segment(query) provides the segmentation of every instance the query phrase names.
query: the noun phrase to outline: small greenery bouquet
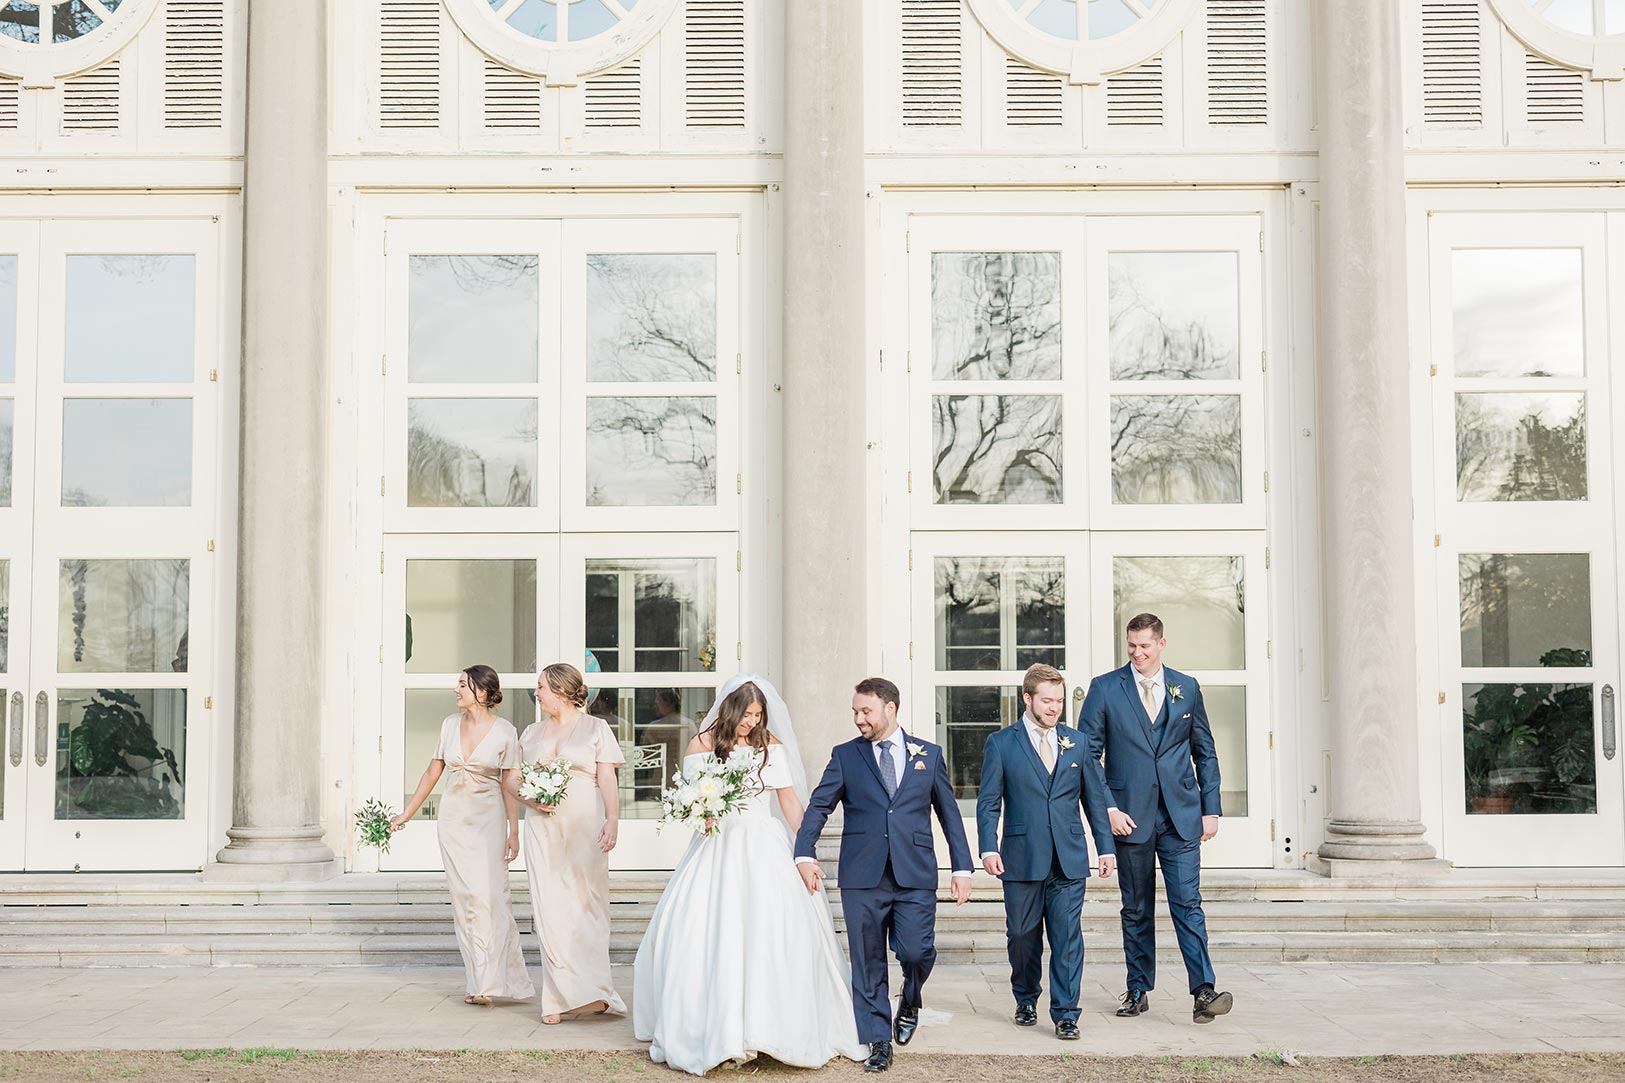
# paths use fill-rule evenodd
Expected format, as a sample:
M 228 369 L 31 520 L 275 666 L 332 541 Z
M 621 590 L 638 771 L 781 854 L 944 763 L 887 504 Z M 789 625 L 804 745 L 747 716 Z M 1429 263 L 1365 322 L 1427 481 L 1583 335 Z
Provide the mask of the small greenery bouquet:
M 757 777 L 762 757 L 754 748 L 735 748 L 725 761 L 708 755 L 697 771 L 686 774 L 681 771 L 674 773 L 671 786 L 661 794 L 662 811 L 659 827 L 674 822 L 684 824 L 708 836 L 715 836 L 720 830 L 720 819 L 739 808 L 762 789 Z
M 356 811 L 355 820 L 361 845 L 376 847 L 387 854 L 393 834 L 392 809 L 375 798 L 367 801 Z
M 560 758 L 545 762 L 525 763 L 521 765 L 518 793 L 521 798 L 546 806 L 558 806 L 567 794 L 570 781 L 571 761 Z

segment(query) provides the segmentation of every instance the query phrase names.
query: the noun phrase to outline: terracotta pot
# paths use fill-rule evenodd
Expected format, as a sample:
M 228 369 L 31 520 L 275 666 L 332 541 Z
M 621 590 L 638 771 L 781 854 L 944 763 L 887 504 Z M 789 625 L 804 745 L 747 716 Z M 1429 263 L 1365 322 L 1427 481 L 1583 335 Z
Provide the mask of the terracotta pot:
M 1513 800 L 1512 795 L 1497 795 L 1493 796 L 1480 796 L 1471 798 L 1471 808 L 1474 813 L 1485 814 L 1507 814 L 1511 812 Z

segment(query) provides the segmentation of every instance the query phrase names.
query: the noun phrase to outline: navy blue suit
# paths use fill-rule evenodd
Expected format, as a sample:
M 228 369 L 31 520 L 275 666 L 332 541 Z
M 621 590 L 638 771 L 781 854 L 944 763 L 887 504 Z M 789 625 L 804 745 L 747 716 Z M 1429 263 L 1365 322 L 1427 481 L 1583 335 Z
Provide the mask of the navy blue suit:
M 1080 714 L 1079 727 L 1088 738 L 1091 765 L 1112 795 L 1108 802 L 1130 816 L 1136 826 L 1129 835 L 1116 838 L 1128 987 L 1149 992 L 1155 985 L 1155 869 L 1160 859 L 1171 914 L 1192 991 L 1214 981 L 1200 893 L 1200 847 L 1203 815 L 1221 815 L 1219 768 L 1214 741 L 1197 681 L 1164 666 L 1165 699 L 1155 721 L 1147 716 L 1131 664 L 1093 679 Z
M 931 823 L 933 809 L 948 840 L 953 869 L 973 869 L 967 841 L 940 746 L 905 735 L 903 772 L 894 795 L 887 797 L 871 742 L 861 737 L 835 747 L 823 777 L 811 797 L 796 840 L 795 856 L 814 857 L 816 842 L 825 822 L 838 804 L 845 808 L 837 876 L 851 955 L 854 1010 L 859 1040 L 866 1043 L 892 1040 L 892 1018 L 888 984 L 887 937 L 904 974 L 902 1005 L 917 1008 L 922 1004 L 922 987 L 935 962 L 934 934 L 938 872 Z M 908 749 L 909 744 L 922 749 L 917 756 Z
M 1080 810 L 1086 810 L 1100 852 L 1113 853 L 1104 787 L 1096 772 L 1083 768 L 1088 743 L 1080 732 L 1062 724 L 1056 727 L 1057 764 L 1052 775 L 1033 746 L 1024 720 L 990 735 L 986 742 L 977 806 L 978 845 L 982 854 L 998 851 L 1004 864 L 1003 883 L 1012 989 L 1017 1005 L 1035 1005 L 1039 996 L 1044 933 L 1047 927 L 1050 950 L 1050 1000 L 1052 1021 L 1077 1020 L 1084 949 L 1080 914 L 1091 867 L 1086 833 Z M 1003 841 L 998 834 L 1002 806 Z

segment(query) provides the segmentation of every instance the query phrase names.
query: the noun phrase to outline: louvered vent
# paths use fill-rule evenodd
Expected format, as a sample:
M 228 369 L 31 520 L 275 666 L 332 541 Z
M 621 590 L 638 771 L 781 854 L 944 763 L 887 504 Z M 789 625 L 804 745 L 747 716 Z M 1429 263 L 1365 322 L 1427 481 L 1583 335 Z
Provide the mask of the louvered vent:
M 514 71 L 487 58 L 484 62 L 483 79 L 483 106 L 484 126 L 489 129 L 537 129 L 541 126 L 542 106 L 542 85 L 540 80 Z
M 443 0 L 380 0 L 379 126 L 391 129 L 430 129 L 438 127 L 440 115 L 440 20 Z
M 1163 58 L 1158 56 L 1131 68 L 1108 77 L 1106 83 L 1106 100 L 1107 122 L 1109 126 L 1147 126 L 1156 127 L 1164 125 L 1164 89 Z
M 1581 72 L 1561 67 L 1542 57 L 1532 53 L 1526 53 L 1525 73 L 1526 119 L 1530 126 L 1542 126 L 1584 123 L 1584 76 Z
M 163 76 L 164 126 L 171 129 L 216 129 L 222 127 L 225 77 L 225 23 L 224 0 L 168 0 L 164 16 L 164 71 Z
M 1423 120 L 1428 124 L 1481 125 L 1483 117 L 1482 54 L 1480 19 L 1480 0 L 1425 0 L 1422 11 Z
M 19 81 L 14 79 L 0 79 L 0 130 L 16 130 L 19 125 Z
M 1063 123 L 1063 82 L 1061 78 L 1034 68 L 1014 58 L 1006 58 L 1006 123 L 1013 127 L 1060 127 Z
M 962 0 L 902 0 L 901 54 L 902 120 L 906 127 L 957 127 L 962 123 L 963 69 Z
M 116 132 L 120 125 L 120 62 L 116 59 L 84 75 L 65 80 L 62 85 L 62 128 L 63 132 L 100 133 Z
M 684 21 L 685 80 L 684 85 L 685 123 L 688 128 L 711 129 L 743 129 L 746 125 L 746 0 L 687 0 Z
M 636 129 L 642 125 L 641 100 L 641 59 L 634 59 L 617 68 L 585 80 L 584 123 L 588 129 Z
M 1269 122 L 1266 0 L 1208 0 L 1206 14 L 1207 48 L 1206 68 L 1207 84 L 1207 114 L 1209 124 L 1231 126 L 1264 125 Z

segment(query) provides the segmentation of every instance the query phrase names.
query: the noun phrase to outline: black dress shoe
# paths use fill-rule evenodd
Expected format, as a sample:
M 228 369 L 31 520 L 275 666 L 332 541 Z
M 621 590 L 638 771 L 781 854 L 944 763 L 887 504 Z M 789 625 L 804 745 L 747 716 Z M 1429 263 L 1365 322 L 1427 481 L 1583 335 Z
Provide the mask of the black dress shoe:
M 900 1005 L 894 1021 L 894 1039 L 898 1045 L 907 1045 L 913 1037 L 918 1025 L 918 1008 Z
M 1193 996 L 1193 1022 L 1200 1024 L 1210 1023 L 1218 1016 L 1229 1013 L 1233 1006 L 1233 995 L 1228 992 L 1216 992 L 1210 988 L 1205 987 Z
M 1036 1025 L 1037 1017 L 1035 1006 L 1030 1004 L 1019 1004 L 1014 1015 L 1014 1021 L 1018 1026 L 1029 1027 Z
M 884 1072 L 890 1068 L 892 1061 L 892 1044 L 889 1040 L 869 1043 L 870 1053 L 864 1064 L 864 1071 L 869 1072 Z
M 1131 1017 L 1143 1014 L 1149 1009 L 1149 998 L 1148 993 L 1142 990 L 1130 989 L 1123 995 L 1122 1004 L 1114 1013 L 1119 1017 Z
M 1077 1022 L 1073 1020 L 1061 1020 L 1055 1024 L 1055 1031 L 1057 1039 L 1072 1041 L 1079 1040 L 1081 1036 Z

